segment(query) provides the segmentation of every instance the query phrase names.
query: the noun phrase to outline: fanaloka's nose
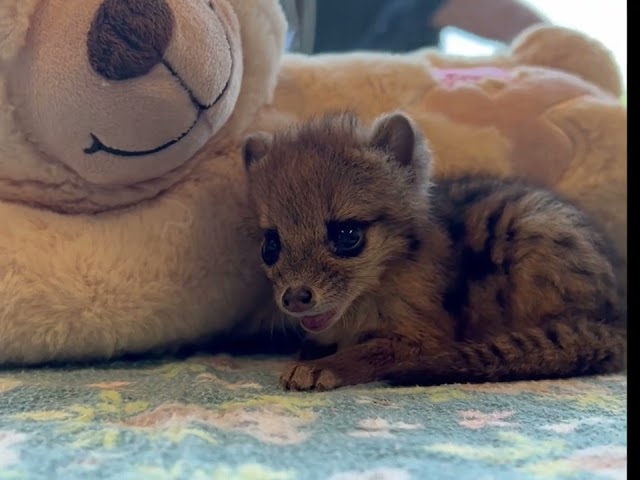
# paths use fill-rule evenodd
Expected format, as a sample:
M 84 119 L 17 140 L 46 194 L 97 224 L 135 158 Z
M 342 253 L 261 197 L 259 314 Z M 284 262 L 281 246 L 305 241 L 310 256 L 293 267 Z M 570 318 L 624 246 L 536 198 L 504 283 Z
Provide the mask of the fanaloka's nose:
M 288 288 L 285 292 L 282 298 L 283 307 L 292 313 L 303 313 L 313 308 L 316 303 L 311 290 L 307 287 L 300 287 L 298 288 Z
M 165 0 L 104 0 L 95 15 L 87 37 L 88 57 L 90 65 L 96 73 L 109 80 L 125 80 L 145 75 L 156 65 L 161 62 L 171 40 L 174 26 L 173 12 Z

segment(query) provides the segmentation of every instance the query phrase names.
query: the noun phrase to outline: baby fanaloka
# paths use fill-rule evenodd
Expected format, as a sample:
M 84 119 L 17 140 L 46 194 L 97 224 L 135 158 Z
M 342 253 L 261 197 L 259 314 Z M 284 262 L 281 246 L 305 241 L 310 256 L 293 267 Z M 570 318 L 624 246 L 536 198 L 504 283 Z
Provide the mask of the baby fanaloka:
M 284 388 L 296 390 L 323 390 L 374 381 L 408 384 L 496 381 L 549 378 L 610 372 L 626 369 L 626 290 L 614 273 L 617 267 L 608 242 L 584 213 L 548 190 L 517 180 L 472 175 L 435 181 L 431 177 L 433 159 L 427 143 L 410 118 L 401 113 L 388 113 L 366 127 L 351 113 L 341 113 L 311 120 L 274 134 L 256 133 L 246 139 L 243 152 L 251 200 L 263 235 L 261 255 L 268 276 L 272 281 L 278 306 L 293 322 L 298 322 L 316 344 L 335 346 L 335 354 L 300 361 L 290 366 L 280 378 Z

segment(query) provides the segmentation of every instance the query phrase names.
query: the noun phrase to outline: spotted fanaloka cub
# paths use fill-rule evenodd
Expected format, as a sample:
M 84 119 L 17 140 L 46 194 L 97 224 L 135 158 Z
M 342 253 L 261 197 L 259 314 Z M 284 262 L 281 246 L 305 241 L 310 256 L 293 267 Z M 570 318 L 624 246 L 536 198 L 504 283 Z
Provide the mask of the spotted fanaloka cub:
M 280 379 L 285 389 L 321 390 L 374 381 L 417 384 L 547 378 L 620 371 L 626 367 L 626 299 L 616 279 L 608 244 L 584 213 L 551 192 L 519 181 L 475 176 L 432 182 L 431 175 L 432 159 L 427 144 L 410 119 L 402 113 L 386 114 L 367 129 L 353 114 L 343 113 L 315 119 L 276 134 L 256 133 L 246 140 L 243 151 L 250 195 L 264 237 L 261 253 L 268 277 L 273 281 L 277 305 L 320 345 L 336 345 L 337 352 L 324 357 L 300 361 L 290 366 Z

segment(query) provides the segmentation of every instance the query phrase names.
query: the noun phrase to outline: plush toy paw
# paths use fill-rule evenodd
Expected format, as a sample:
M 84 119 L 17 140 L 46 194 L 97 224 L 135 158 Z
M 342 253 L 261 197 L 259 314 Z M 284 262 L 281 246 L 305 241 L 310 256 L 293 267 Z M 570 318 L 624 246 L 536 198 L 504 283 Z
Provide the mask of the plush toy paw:
M 340 378 L 336 373 L 329 365 L 318 362 L 305 362 L 298 363 L 288 366 L 280 377 L 280 383 L 286 390 L 305 391 L 313 390 L 318 391 L 324 391 L 336 389 L 344 385 Z

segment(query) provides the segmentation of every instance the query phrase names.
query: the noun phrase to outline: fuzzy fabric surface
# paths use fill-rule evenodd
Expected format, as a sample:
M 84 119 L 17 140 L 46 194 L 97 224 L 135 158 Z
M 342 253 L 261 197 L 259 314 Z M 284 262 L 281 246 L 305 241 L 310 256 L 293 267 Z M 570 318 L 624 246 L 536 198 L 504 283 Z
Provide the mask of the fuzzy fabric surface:
M 277 387 L 278 374 L 284 364 L 281 359 L 220 356 L 195 356 L 183 361 L 120 362 L 89 368 L 56 368 L 0 371 L 0 479 L 178 479 L 269 480 L 550 479 L 622 479 L 627 477 L 627 376 L 619 375 L 552 381 L 403 388 L 369 385 L 322 393 L 289 393 Z

